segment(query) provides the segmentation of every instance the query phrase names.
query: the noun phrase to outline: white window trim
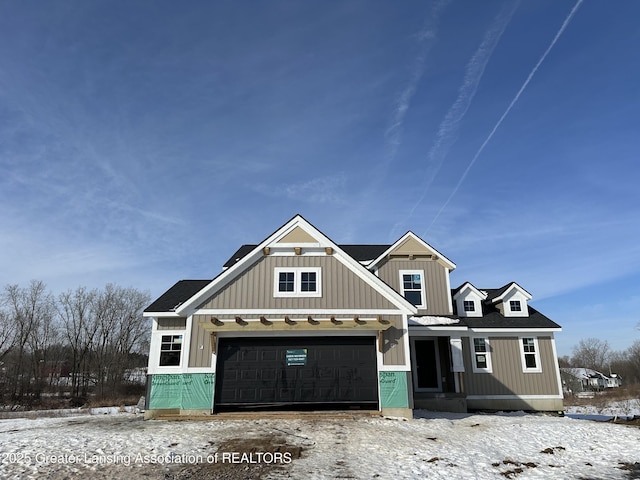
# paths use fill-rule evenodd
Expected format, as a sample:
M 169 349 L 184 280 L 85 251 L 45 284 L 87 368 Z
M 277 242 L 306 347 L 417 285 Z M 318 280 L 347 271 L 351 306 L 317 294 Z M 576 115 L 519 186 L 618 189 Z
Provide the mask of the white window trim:
M 149 364 L 148 373 L 152 374 L 161 373 L 182 373 L 186 367 L 186 362 L 188 358 L 188 347 L 187 349 L 188 339 L 187 334 L 188 330 L 170 329 L 172 330 L 158 330 L 153 332 L 151 342 L 149 358 Z M 167 335 L 182 335 L 182 345 L 179 365 L 173 366 L 160 366 L 160 361 L 162 337 Z
M 522 301 L 518 299 L 514 300 L 509 300 L 509 308 L 510 312 L 515 313 L 513 314 L 518 314 L 522 312 Z M 512 302 L 517 304 L 518 308 L 516 309 L 512 308 L 513 306 Z
M 322 286 L 321 267 L 276 267 L 274 270 L 274 297 L 322 297 Z M 279 291 L 279 273 L 294 273 L 294 291 L 290 292 L 283 292 Z M 316 273 L 316 292 L 301 291 L 301 285 L 302 273 Z
M 421 293 L 422 304 L 418 305 L 414 305 L 418 308 L 423 309 L 427 309 L 427 302 L 424 270 L 399 270 L 400 292 L 403 297 L 405 296 L 404 284 L 403 275 L 420 275 Z
M 491 344 L 488 337 L 476 336 L 478 337 L 470 337 L 472 361 L 472 369 L 474 373 L 493 373 L 492 366 Z M 486 358 L 486 362 L 487 366 L 483 368 L 477 366 L 476 357 L 474 338 L 484 338 L 487 350 L 484 354 Z
M 523 336 L 518 338 L 521 356 L 521 360 L 523 373 L 542 373 L 542 368 L 540 358 L 540 353 L 538 339 L 537 337 L 527 336 Z M 527 338 L 532 338 L 534 343 L 535 352 L 536 368 L 527 368 L 526 365 L 525 353 L 524 349 L 523 340 Z M 527 354 L 531 354 L 530 352 L 526 352 Z

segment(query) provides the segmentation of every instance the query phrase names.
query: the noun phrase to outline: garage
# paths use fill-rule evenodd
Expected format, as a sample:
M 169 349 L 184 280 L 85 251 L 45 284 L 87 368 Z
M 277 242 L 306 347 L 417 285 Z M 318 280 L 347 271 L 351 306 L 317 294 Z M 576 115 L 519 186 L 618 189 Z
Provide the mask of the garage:
M 292 337 L 220 338 L 218 347 L 214 410 L 219 411 L 243 409 L 340 409 L 347 408 L 378 409 L 377 357 L 374 337 L 366 336 L 346 337 Z

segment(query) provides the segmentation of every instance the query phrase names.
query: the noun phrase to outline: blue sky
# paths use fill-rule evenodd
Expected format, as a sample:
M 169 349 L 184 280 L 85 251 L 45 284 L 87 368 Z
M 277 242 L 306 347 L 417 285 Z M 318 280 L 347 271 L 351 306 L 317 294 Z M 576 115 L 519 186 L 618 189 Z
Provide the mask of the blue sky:
M 581 337 L 608 339 L 613 349 L 624 349 L 640 336 L 640 247 L 639 130 L 640 2 L 562 1 L 285 1 L 255 2 L 81 1 L 43 2 L 10 0 L 0 2 L 0 276 L 3 285 L 42 279 L 55 294 L 77 286 L 100 287 L 110 282 L 146 290 L 155 298 L 180 278 L 212 278 L 241 243 L 258 243 L 298 212 L 338 243 L 390 243 L 411 229 L 457 264 L 452 286 L 469 281 L 482 289 L 516 281 L 534 295 L 532 305 L 565 327 L 558 337 L 559 355 L 568 354 Z

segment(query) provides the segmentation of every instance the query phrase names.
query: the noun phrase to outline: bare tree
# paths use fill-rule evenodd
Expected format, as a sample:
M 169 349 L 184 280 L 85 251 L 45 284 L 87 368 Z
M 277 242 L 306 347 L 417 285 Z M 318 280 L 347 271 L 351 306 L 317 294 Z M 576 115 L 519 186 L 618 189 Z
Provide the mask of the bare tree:
M 17 285 L 10 285 L 6 286 L 2 296 L 3 303 L 8 307 L 7 313 L 9 321 L 15 326 L 15 339 L 11 357 L 7 355 L 7 359 L 11 358 L 11 365 L 7 367 L 7 372 L 9 394 L 13 400 L 18 400 L 31 393 L 31 375 L 33 368 L 33 363 L 29 361 L 32 355 L 28 344 L 38 327 L 38 322 L 49 315 L 52 299 L 51 295 L 47 293 L 45 284 L 41 281 L 32 280 L 28 288 L 22 288 Z
M 0 310 L 0 362 L 3 361 L 4 357 L 9 353 L 15 344 L 17 331 L 14 324 L 10 320 L 9 314 L 3 310 Z
M 626 351 L 626 356 L 628 363 L 628 367 L 629 371 L 626 373 L 627 379 L 623 375 L 623 380 L 627 383 L 640 383 L 640 340 L 636 340 Z
M 94 370 L 98 383 L 100 395 L 104 395 L 107 385 L 110 393 L 122 383 L 125 370 L 130 367 L 130 358 L 132 353 L 138 351 L 141 341 L 147 338 L 147 323 L 142 314 L 143 309 L 149 302 L 149 295 L 132 288 L 124 288 L 109 284 L 96 297 L 94 304 L 95 326 L 96 333 L 93 344 L 94 364 Z
M 584 367 L 599 371 L 603 371 L 609 363 L 610 349 L 608 341 L 596 338 L 581 339 L 577 346 L 574 347 L 571 362 L 574 367 Z
M 88 385 L 87 378 L 89 374 L 88 363 L 88 355 L 95 333 L 93 326 L 93 308 L 94 300 L 97 294 L 95 290 L 88 291 L 82 286 L 73 291 L 70 290 L 59 295 L 58 302 L 58 312 L 62 322 L 63 331 L 71 350 L 71 369 L 72 395 L 76 397 L 80 396 L 82 387 L 82 394 L 86 396 Z
M 39 305 L 33 323 L 33 327 L 27 341 L 31 363 L 31 377 L 34 381 L 32 389 L 33 396 L 38 399 L 47 383 L 46 379 L 54 375 L 53 365 L 57 363 L 57 359 L 53 358 L 53 351 L 52 347 L 58 342 L 59 336 L 59 330 L 56 316 L 55 315 L 55 301 L 53 296 L 49 293 L 44 293 L 39 300 Z

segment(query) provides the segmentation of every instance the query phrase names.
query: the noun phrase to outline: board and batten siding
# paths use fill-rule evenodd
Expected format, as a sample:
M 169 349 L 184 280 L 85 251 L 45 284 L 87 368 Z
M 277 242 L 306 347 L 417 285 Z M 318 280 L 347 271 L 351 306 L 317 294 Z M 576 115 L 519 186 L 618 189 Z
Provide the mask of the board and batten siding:
M 188 367 L 211 367 L 212 359 L 211 337 L 211 333 L 202 328 L 199 324 L 201 315 L 193 315 L 192 320 L 191 336 L 190 343 L 189 360 Z
M 427 260 L 417 259 L 413 260 L 405 259 L 394 259 L 392 258 L 380 266 L 378 270 L 378 276 L 400 294 L 402 290 L 400 283 L 400 270 L 420 270 L 424 271 L 424 279 L 427 305 L 427 309 L 420 309 L 418 314 L 441 315 L 446 315 L 451 313 L 449 310 L 449 298 L 450 292 L 448 288 L 447 278 L 448 272 L 440 263 L 434 260 Z
M 394 305 L 334 257 L 328 256 L 264 256 L 233 281 L 198 307 L 204 309 L 362 309 L 398 309 Z M 274 297 L 274 271 L 275 267 L 321 267 L 321 297 Z
M 404 365 L 408 360 L 408 354 L 405 350 L 405 344 L 403 336 L 407 334 L 402 325 L 402 317 L 383 316 L 384 319 L 391 322 L 392 326 L 383 332 L 383 346 L 382 344 L 383 362 L 384 365 Z
M 470 395 L 514 395 L 516 391 L 518 395 L 558 395 L 558 373 L 553 353 L 552 337 L 537 337 L 542 371 L 541 373 L 524 373 L 521 358 L 520 341 L 519 337 L 488 337 L 491 348 L 491 359 L 493 373 L 474 373 L 471 362 L 473 352 L 469 338 L 464 338 L 463 343 L 465 370 L 464 376 L 465 394 Z
M 172 318 L 162 317 L 157 319 L 157 330 L 161 331 L 162 330 L 175 330 L 186 329 L 186 318 Z

